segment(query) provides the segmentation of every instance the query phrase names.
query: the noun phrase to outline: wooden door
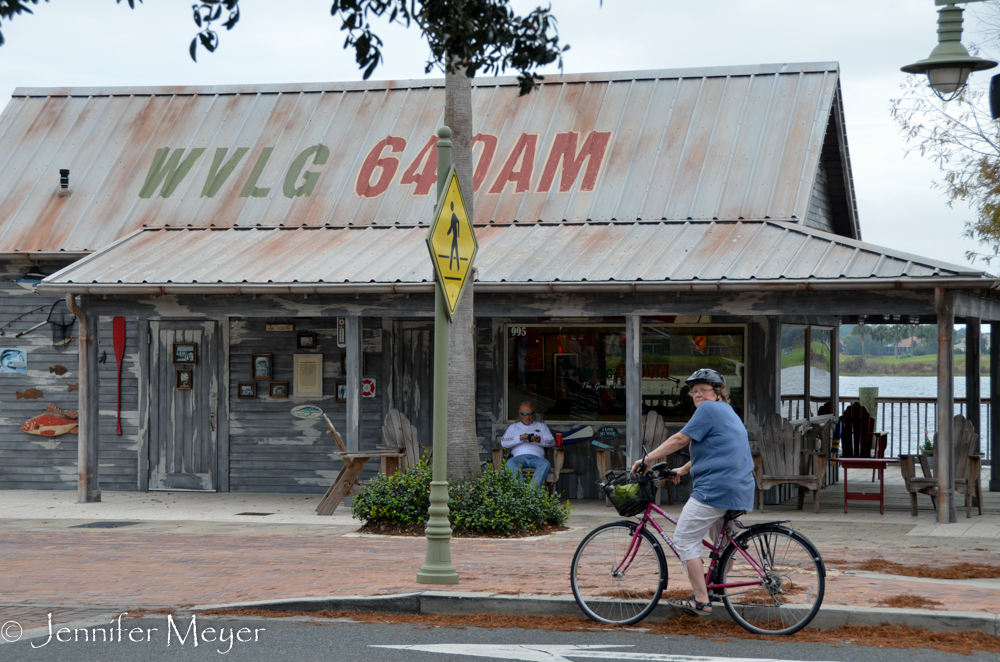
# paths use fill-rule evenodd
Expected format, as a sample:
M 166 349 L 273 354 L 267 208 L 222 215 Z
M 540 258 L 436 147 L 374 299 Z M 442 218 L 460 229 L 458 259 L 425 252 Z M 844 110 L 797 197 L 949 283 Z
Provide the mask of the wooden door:
M 417 429 L 419 444 L 428 446 L 432 445 L 432 426 L 433 360 L 434 328 L 433 322 L 416 322 L 402 321 L 397 323 L 396 333 L 397 345 L 393 400 L 395 408 L 404 414 Z
M 150 490 L 181 490 L 216 491 L 218 485 L 217 466 L 217 416 L 220 386 L 219 371 L 219 335 L 216 321 L 154 321 L 150 323 L 151 338 L 150 367 L 149 484 Z M 193 362 L 175 363 L 175 345 L 182 344 L 180 359 L 189 360 L 192 356 L 184 353 L 192 344 L 197 347 Z M 182 371 L 189 371 L 190 383 L 183 379 Z

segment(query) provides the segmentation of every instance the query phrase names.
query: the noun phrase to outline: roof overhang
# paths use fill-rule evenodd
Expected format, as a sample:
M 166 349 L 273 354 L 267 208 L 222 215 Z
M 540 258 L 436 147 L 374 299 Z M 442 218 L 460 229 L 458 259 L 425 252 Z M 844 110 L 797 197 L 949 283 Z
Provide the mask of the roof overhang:
M 482 293 L 557 294 L 562 293 L 807 292 L 868 290 L 997 289 L 1000 281 L 980 271 L 888 249 L 787 223 L 771 222 L 638 222 L 495 226 L 477 227 L 480 248 L 475 289 Z M 426 227 L 413 226 L 381 228 L 144 229 L 46 278 L 37 288 L 40 293 L 163 295 L 194 294 L 412 294 L 433 292 L 432 270 L 425 243 Z

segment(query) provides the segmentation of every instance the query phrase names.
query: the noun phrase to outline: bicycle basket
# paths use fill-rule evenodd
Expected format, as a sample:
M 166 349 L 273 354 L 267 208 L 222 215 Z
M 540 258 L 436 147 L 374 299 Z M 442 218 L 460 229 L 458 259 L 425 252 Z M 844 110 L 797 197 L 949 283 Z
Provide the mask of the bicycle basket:
M 610 472 L 601 486 L 609 500 L 621 516 L 632 516 L 643 512 L 648 504 L 654 500 L 656 495 L 656 487 L 653 477 L 646 475 L 635 475 L 626 470 L 614 475 Z

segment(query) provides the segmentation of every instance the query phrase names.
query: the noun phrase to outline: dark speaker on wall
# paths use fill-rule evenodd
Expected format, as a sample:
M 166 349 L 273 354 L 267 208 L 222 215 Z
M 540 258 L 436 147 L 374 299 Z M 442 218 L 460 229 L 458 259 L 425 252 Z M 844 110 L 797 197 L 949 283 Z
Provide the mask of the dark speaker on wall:
M 990 96 L 989 94 L 991 115 L 994 120 L 1000 119 L 1000 79 L 1000 74 L 992 76 L 990 86 Z

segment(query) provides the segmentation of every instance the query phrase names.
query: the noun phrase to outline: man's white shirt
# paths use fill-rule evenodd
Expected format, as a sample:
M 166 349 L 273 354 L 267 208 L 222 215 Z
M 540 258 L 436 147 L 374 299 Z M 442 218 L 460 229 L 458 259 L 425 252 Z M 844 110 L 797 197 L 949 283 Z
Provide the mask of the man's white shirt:
M 555 438 L 545 423 L 536 421 L 530 424 L 525 424 L 518 421 L 509 426 L 502 439 L 502 446 L 511 450 L 512 457 L 528 454 L 544 458 L 544 447 L 550 447 L 555 445 Z M 541 437 L 541 443 L 529 442 L 522 442 L 520 438 L 523 433 Z

